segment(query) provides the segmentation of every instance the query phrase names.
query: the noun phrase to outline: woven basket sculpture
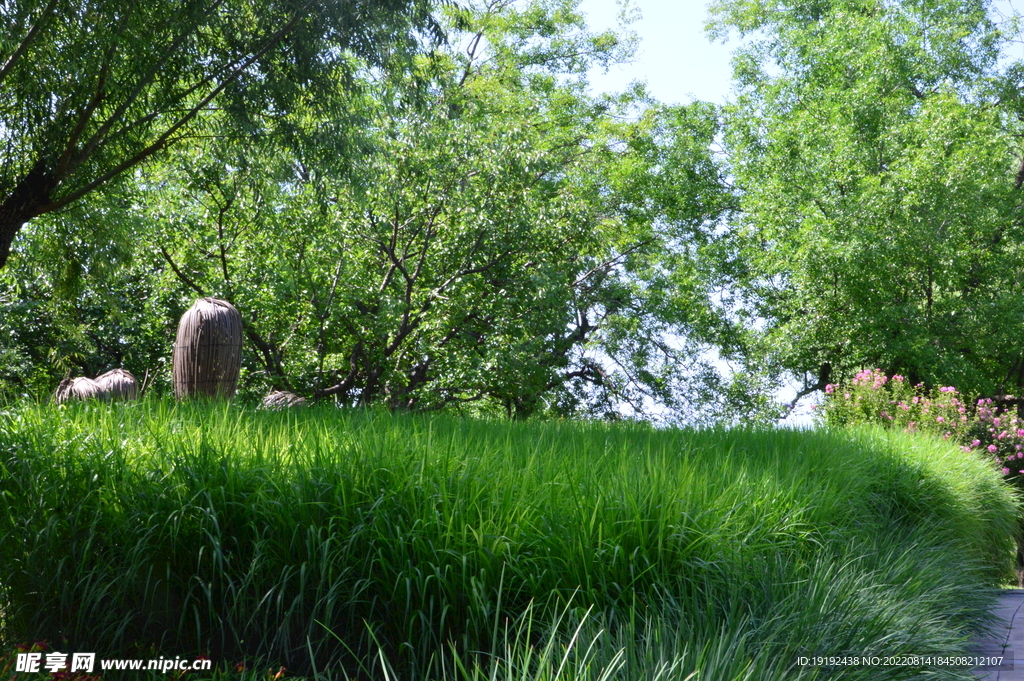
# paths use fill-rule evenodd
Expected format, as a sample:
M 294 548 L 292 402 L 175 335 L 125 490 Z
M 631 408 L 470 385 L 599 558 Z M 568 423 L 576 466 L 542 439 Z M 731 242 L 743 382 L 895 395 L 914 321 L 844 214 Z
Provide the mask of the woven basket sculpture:
M 93 380 L 86 377 L 71 378 L 62 380 L 57 389 L 55 396 L 55 401 L 59 404 L 72 400 L 81 400 L 94 399 L 105 400 L 109 399 L 109 393 L 100 384 Z
M 178 327 L 173 356 L 173 377 L 175 396 L 179 399 L 190 397 L 213 397 L 230 398 L 236 393 L 241 361 L 242 339 L 242 323 L 239 311 L 228 302 L 214 298 L 204 298 L 197 301 L 182 317 Z
M 302 407 L 308 404 L 306 399 L 293 393 L 285 391 L 275 391 L 270 393 L 263 398 L 261 408 L 269 410 L 279 410 L 294 407 Z
M 136 400 L 138 393 L 138 385 L 134 376 L 129 372 L 123 369 L 117 368 L 109 371 L 97 377 L 94 381 L 108 393 L 111 400 Z

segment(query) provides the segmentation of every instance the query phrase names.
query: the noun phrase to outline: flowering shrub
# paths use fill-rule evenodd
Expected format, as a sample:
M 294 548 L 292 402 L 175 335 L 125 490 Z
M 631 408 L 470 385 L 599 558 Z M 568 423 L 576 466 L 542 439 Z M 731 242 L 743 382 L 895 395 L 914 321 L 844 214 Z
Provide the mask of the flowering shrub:
M 964 451 L 980 450 L 988 454 L 999 467 L 1004 475 L 1014 479 L 1024 487 L 1024 422 L 1015 414 L 999 410 L 990 399 L 978 399 L 975 417 L 967 434 L 967 440 L 963 445 Z
M 989 457 L 1007 478 L 1024 487 L 1024 421 L 1015 414 L 1000 409 L 990 398 L 978 399 L 964 397 L 955 387 L 947 386 L 927 391 L 922 384 L 911 386 L 905 378 L 899 375 L 888 377 L 879 369 L 860 371 L 848 385 L 829 384 L 825 387 L 826 401 L 816 412 L 818 422 L 835 426 L 875 423 L 912 432 L 929 432 L 958 443 L 965 452 L 975 451 Z
M 932 432 L 945 438 L 961 441 L 971 425 L 967 405 L 954 387 L 943 387 L 929 393 L 921 383 L 913 387 L 903 376 L 895 375 L 889 379 L 880 369 L 860 371 L 848 386 L 829 384 L 825 389 L 827 400 L 817 413 L 819 420 L 831 425 L 851 425 L 859 423 L 879 423 L 913 432 Z

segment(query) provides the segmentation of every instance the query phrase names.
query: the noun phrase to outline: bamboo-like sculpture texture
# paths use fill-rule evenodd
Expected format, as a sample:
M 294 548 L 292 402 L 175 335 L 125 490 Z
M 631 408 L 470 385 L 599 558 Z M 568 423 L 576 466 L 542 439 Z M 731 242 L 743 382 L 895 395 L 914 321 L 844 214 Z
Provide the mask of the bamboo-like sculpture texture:
M 261 408 L 269 410 L 278 410 L 296 407 L 300 407 L 309 406 L 306 399 L 293 393 L 285 391 L 274 391 L 265 396 L 262 401 Z
M 241 361 L 242 339 L 242 323 L 240 315 L 236 308 L 227 302 L 216 298 L 209 297 L 198 300 L 182 317 L 178 327 L 173 356 L 173 377 L 175 396 L 179 399 L 190 397 L 213 397 L 230 398 L 236 393 Z
M 126 370 L 118 368 L 109 371 L 97 377 L 95 381 L 99 386 L 107 392 L 110 400 L 135 400 L 138 395 L 138 385 L 134 376 Z
M 96 399 L 105 401 L 110 397 L 109 392 L 101 385 L 92 379 L 85 377 L 62 379 L 55 394 L 55 401 L 59 404 L 72 400 L 79 400 Z

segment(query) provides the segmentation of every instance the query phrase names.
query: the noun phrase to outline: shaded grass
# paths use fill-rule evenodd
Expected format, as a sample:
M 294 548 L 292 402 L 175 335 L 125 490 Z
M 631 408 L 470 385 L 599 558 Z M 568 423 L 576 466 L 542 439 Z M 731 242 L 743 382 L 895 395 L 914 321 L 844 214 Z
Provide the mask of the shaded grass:
M 1015 510 L 1011 495 L 987 464 L 938 441 L 882 431 L 663 431 L 637 424 L 487 422 L 320 409 L 266 414 L 229 406 L 154 402 L 116 405 L 14 406 L 0 418 L 0 570 L 6 643 L 42 638 L 104 657 L 205 654 L 229 668 L 242 661 L 284 665 L 300 673 L 338 678 L 601 679 L 814 679 L 822 670 L 796 667 L 798 654 L 962 653 L 994 596 L 984 588 L 1007 576 Z M 914 678 L 921 670 L 843 670 L 852 678 Z

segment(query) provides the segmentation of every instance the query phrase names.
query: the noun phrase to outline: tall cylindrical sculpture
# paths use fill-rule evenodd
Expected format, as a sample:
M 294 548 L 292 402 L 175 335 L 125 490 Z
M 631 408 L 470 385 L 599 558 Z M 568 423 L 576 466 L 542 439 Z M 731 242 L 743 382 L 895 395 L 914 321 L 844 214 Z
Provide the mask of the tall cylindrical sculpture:
M 175 394 L 178 399 L 197 396 L 230 398 L 236 393 L 241 361 L 242 337 L 242 323 L 240 315 L 236 308 L 226 301 L 209 297 L 198 300 L 182 317 L 178 327 L 173 356 L 173 377 Z

